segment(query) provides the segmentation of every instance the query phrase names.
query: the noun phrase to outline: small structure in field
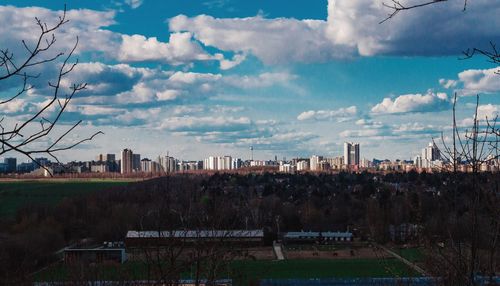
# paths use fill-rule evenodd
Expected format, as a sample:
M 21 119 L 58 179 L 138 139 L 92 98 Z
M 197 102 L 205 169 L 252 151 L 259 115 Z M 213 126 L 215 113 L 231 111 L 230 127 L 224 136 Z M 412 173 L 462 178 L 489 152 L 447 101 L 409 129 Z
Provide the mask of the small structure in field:
M 83 263 L 85 264 L 110 262 L 123 263 L 127 260 L 127 257 L 123 242 L 105 242 L 103 245 L 90 247 L 71 247 L 64 249 L 64 261 L 66 264 Z

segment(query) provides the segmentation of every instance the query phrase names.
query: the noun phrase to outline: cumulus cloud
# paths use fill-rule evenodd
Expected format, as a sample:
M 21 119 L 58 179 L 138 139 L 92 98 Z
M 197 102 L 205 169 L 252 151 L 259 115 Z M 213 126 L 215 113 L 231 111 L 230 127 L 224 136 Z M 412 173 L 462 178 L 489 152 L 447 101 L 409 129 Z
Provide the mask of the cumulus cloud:
M 300 20 L 289 18 L 266 19 L 261 16 L 242 18 L 216 18 L 205 15 L 190 17 L 183 15 L 176 16 L 169 21 L 170 31 L 179 32 L 186 31 L 194 33 L 195 38 L 205 45 L 227 51 L 251 53 L 267 64 L 298 62 L 317 62 L 342 57 L 382 55 L 457 55 L 466 47 L 486 47 L 490 41 L 500 40 L 500 31 L 491 28 L 499 25 L 500 6 L 492 4 L 490 0 L 478 0 L 463 14 L 460 1 L 413 10 L 403 15 L 398 16 L 383 24 L 379 24 L 390 12 L 381 2 L 372 0 L 346 1 L 328 0 L 328 20 Z
M 224 78 L 224 82 L 229 85 L 237 87 L 246 89 L 267 87 L 275 85 L 287 85 L 298 77 L 296 75 L 285 72 L 265 72 L 260 74 L 251 76 L 247 75 L 239 76 L 228 76 Z
M 500 105 L 488 104 L 484 104 L 486 105 L 479 105 L 477 108 L 477 119 L 480 125 L 481 124 L 486 124 L 487 119 L 492 124 L 496 122 L 498 123 L 498 117 L 500 114 Z M 456 124 L 460 127 L 471 128 L 474 124 L 474 115 L 471 115 L 473 116 L 463 119 Z
M 445 79 L 440 79 L 439 82 L 440 85 L 447 89 L 453 88 L 457 86 L 458 81 L 457 80 Z
M 338 110 L 312 110 L 303 112 L 297 116 L 297 119 L 301 121 L 312 120 L 320 121 L 325 120 L 332 120 L 334 119 L 343 121 L 348 118 L 354 117 L 357 113 L 357 106 L 349 106 L 351 107 L 336 109 Z
M 364 138 L 364 137 L 376 140 L 387 138 L 391 138 L 401 140 L 423 135 L 431 136 L 437 134 L 443 130 L 443 126 L 435 126 L 428 124 L 423 124 L 419 122 L 415 122 L 396 124 L 385 124 L 381 122 L 376 122 L 368 119 L 357 120 L 356 124 L 363 127 L 363 129 L 351 129 L 343 131 L 338 135 L 342 138 Z
M 123 62 L 133 62 L 156 61 L 172 65 L 188 64 L 197 61 L 218 61 L 222 69 L 229 69 L 235 67 L 244 60 L 244 56 L 239 54 L 234 55 L 232 59 L 225 58 L 222 54 L 214 55 L 207 53 L 201 45 L 192 39 L 192 33 L 171 33 L 168 42 L 163 42 L 154 37 L 146 37 L 142 35 L 127 35 L 108 30 L 109 26 L 115 24 L 115 11 L 109 11 L 105 12 L 85 9 L 67 10 L 67 17 L 70 21 L 57 30 L 56 36 L 57 40 L 56 45 L 50 50 L 55 56 L 55 52 L 71 50 L 78 36 L 80 40 L 76 53 L 89 53 L 95 58 L 102 57 L 106 59 L 111 58 Z M 63 11 L 55 11 L 38 7 L 21 8 L 10 6 L 0 6 L 0 32 L 5 43 L 10 46 L 1 48 L 8 48 L 13 51 L 25 51 L 21 41 L 25 40 L 31 46 L 37 39 L 37 33 L 39 29 L 35 21 L 35 17 L 47 22 L 49 26 L 53 25 Z M 131 0 L 126 2 L 133 8 L 138 8 L 143 1 Z
M 240 64 L 246 59 L 246 55 L 244 54 L 235 54 L 232 59 L 225 59 L 223 54 L 219 53 L 217 53 L 213 56 L 220 62 L 220 69 L 223 70 L 228 70 Z
M 479 93 L 495 93 L 500 92 L 500 75 L 497 74 L 499 68 L 493 68 L 491 69 L 472 69 L 461 72 L 458 75 L 459 82 L 462 84 L 462 89 L 460 89 L 460 95 L 471 95 Z
M 125 3 L 131 7 L 133 9 L 135 9 L 139 7 L 143 4 L 143 0 L 125 0 Z
M 118 59 L 126 62 L 149 61 L 154 61 L 170 63 L 176 65 L 188 63 L 197 60 L 214 60 L 216 58 L 206 53 L 200 45 L 192 40 L 192 33 L 172 33 L 168 43 L 161 42 L 155 37 L 146 38 L 145 36 L 139 35 L 122 35 L 122 41 L 118 55 Z M 226 59 L 218 57 L 219 61 L 224 61 Z
M 450 108 L 450 103 L 446 94 L 444 93 L 435 93 L 430 91 L 426 94 L 412 94 L 400 95 L 393 100 L 392 98 L 384 98 L 382 102 L 374 106 L 371 110 L 372 113 L 377 114 L 392 114 L 412 112 L 431 112 L 444 110 Z
M 115 23 L 115 12 L 111 11 L 97 11 L 85 9 L 68 10 L 66 18 L 72 20 L 59 28 L 56 35 L 58 42 L 48 51 L 54 54 L 60 51 L 65 51 L 71 49 L 75 43 L 77 35 L 80 39 L 77 53 L 90 52 L 99 52 L 109 54 L 113 54 L 116 49 L 116 44 L 120 42 L 120 35 L 105 29 L 103 29 Z M 29 46 L 33 46 L 37 39 L 39 28 L 36 24 L 35 17 L 45 21 L 49 27 L 55 24 L 58 19 L 62 15 L 62 11 L 53 11 L 48 9 L 37 7 L 32 7 L 20 8 L 12 6 L 0 6 L 0 33 L 2 36 L 2 48 L 9 48 L 13 51 L 17 51 L 18 57 L 24 56 L 25 49 L 20 41 L 25 40 Z M 45 55 L 47 58 L 51 55 Z
M 379 54 L 404 55 L 435 55 L 458 54 L 466 47 L 484 47 L 492 40 L 500 40 L 500 31 L 490 28 L 500 25 L 499 17 L 500 7 L 487 0 L 474 1 L 474 5 L 469 5 L 464 14 L 462 1 L 453 1 L 434 5 L 402 13 L 382 24 L 378 24 L 392 11 L 388 8 L 383 6 L 381 1 L 365 0 L 349 1 L 328 0 L 328 20 L 327 37 L 336 45 L 347 46 L 356 50 L 361 55 L 369 56 Z M 402 1 L 403 5 L 412 4 L 408 1 Z
M 299 20 L 286 18 L 266 19 L 260 16 L 245 18 L 216 18 L 206 15 L 202 15 L 191 18 L 184 15 L 179 15 L 169 20 L 170 30 L 174 32 L 188 31 L 193 33 L 195 37 L 205 45 L 215 47 L 221 50 L 237 52 L 250 53 L 256 56 L 267 64 L 294 62 L 324 61 L 343 51 L 334 48 L 331 42 L 325 36 L 326 22 L 321 20 Z
M 192 132 L 197 133 L 214 132 L 219 131 L 219 132 L 242 131 L 242 129 L 249 129 L 252 123 L 248 117 L 242 117 L 210 116 L 201 117 L 189 116 L 185 116 L 181 117 L 173 117 L 167 118 L 161 123 L 160 128 L 178 132 Z

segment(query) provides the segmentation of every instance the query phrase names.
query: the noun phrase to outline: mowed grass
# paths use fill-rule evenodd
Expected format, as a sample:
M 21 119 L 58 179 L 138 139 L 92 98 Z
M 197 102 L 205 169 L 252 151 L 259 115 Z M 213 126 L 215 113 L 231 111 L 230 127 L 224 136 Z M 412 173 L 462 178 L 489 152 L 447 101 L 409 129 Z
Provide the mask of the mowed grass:
M 334 260 L 320 259 L 288 260 L 282 261 L 234 261 L 233 266 L 234 274 L 240 273 L 248 279 L 258 279 L 271 278 L 276 279 L 299 278 L 350 278 L 373 277 L 412 277 L 418 275 L 402 263 L 396 259 L 336 259 Z
M 0 217 L 11 217 L 15 215 L 18 209 L 22 208 L 23 206 L 35 204 L 38 205 L 55 205 L 64 198 L 84 195 L 108 189 L 113 187 L 127 185 L 128 181 L 112 180 L 91 180 L 87 181 L 81 180 L 29 180 L 21 181 L 4 181 L 0 182 Z
M 233 279 L 236 285 L 247 285 L 251 281 L 257 281 L 260 279 L 295 279 L 322 278 L 348 278 L 403 277 L 415 277 L 419 275 L 399 261 L 391 258 L 389 259 L 338 259 L 334 260 L 318 259 L 288 260 L 282 261 L 260 260 L 247 260 L 233 261 L 227 273 L 221 273 L 221 278 L 229 278 Z M 137 262 L 128 262 L 122 265 L 109 266 L 101 266 L 98 270 L 94 272 L 100 279 L 111 280 L 116 280 L 127 279 L 138 280 L 147 279 L 147 268 L 143 263 Z M 58 265 L 35 275 L 36 281 L 58 281 L 70 279 L 72 271 L 64 265 Z M 184 273 L 183 278 L 190 279 L 191 273 Z
M 404 249 L 399 249 L 395 252 L 397 253 L 402 257 L 413 263 L 420 262 L 424 259 L 423 254 L 419 248 L 408 248 Z

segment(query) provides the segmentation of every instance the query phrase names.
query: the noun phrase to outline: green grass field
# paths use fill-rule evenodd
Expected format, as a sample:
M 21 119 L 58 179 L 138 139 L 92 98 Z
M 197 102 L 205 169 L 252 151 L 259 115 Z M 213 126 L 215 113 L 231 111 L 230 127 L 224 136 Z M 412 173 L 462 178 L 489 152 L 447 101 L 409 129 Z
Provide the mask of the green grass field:
M 418 248 L 407 248 L 405 249 L 397 249 L 395 252 L 404 258 L 411 262 L 415 263 L 420 262 L 423 260 L 423 255 L 420 249 Z
M 248 285 L 248 282 L 266 278 L 279 279 L 304 278 L 352 278 L 375 277 L 414 277 L 418 275 L 396 259 L 339 259 L 335 260 L 317 259 L 306 259 L 302 260 L 291 260 L 279 261 L 261 260 L 253 261 L 249 260 L 233 261 L 227 274 L 221 274 L 222 278 L 229 278 L 233 279 L 236 285 Z M 140 280 L 147 278 L 145 265 L 138 262 L 129 262 L 118 266 L 104 266 L 97 271 L 99 278 L 107 280 L 117 280 L 125 278 L 129 279 Z M 50 280 L 54 281 L 68 279 L 71 275 L 71 271 L 63 265 L 50 268 L 35 276 L 37 281 L 46 281 Z M 182 278 L 190 279 L 190 273 L 185 273 Z
M 108 189 L 112 187 L 126 185 L 128 181 L 112 180 L 91 180 L 87 181 L 81 180 L 21 180 L 17 181 L 4 181 L 0 182 L 0 217 L 7 217 L 14 216 L 19 208 L 32 204 L 38 204 L 53 205 L 65 198 L 79 196 Z
M 334 260 L 318 259 L 306 259 L 302 260 L 270 261 L 234 261 L 233 266 L 235 275 L 239 272 L 248 279 L 271 278 L 277 279 L 296 278 L 341 278 L 378 277 L 413 276 L 418 275 L 397 259 L 338 259 Z

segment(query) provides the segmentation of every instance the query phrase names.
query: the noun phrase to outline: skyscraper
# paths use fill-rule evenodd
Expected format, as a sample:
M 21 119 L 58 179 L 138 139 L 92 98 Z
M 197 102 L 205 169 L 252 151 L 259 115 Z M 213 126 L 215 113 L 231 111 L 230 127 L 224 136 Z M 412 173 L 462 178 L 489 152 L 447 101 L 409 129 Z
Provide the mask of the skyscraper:
M 433 161 L 437 161 L 441 160 L 440 150 L 434 142 L 430 142 L 426 148 L 422 149 L 422 158 L 421 156 L 422 163 L 422 167 L 425 168 L 431 168 L 435 165 L 438 165 Z
M 4 162 L 6 165 L 6 169 L 7 173 L 12 173 L 16 172 L 17 168 L 17 159 L 15 158 L 6 158 L 5 157 Z
M 320 156 L 314 155 L 310 157 L 310 170 L 313 171 L 318 171 L 319 169 L 319 162 L 324 159 Z
M 128 149 L 124 149 L 121 153 L 121 173 L 123 174 L 127 174 L 132 173 L 133 167 L 133 154 L 132 150 Z
M 344 142 L 344 164 L 348 167 L 346 168 L 357 167 L 359 166 L 360 158 L 360 148 L 359 143 L 348 142 Z
M 141 155 L 139 154 L 133 154 L 132 157 L 132 167 L 133 171 L 137 172 L 141 171 Z

